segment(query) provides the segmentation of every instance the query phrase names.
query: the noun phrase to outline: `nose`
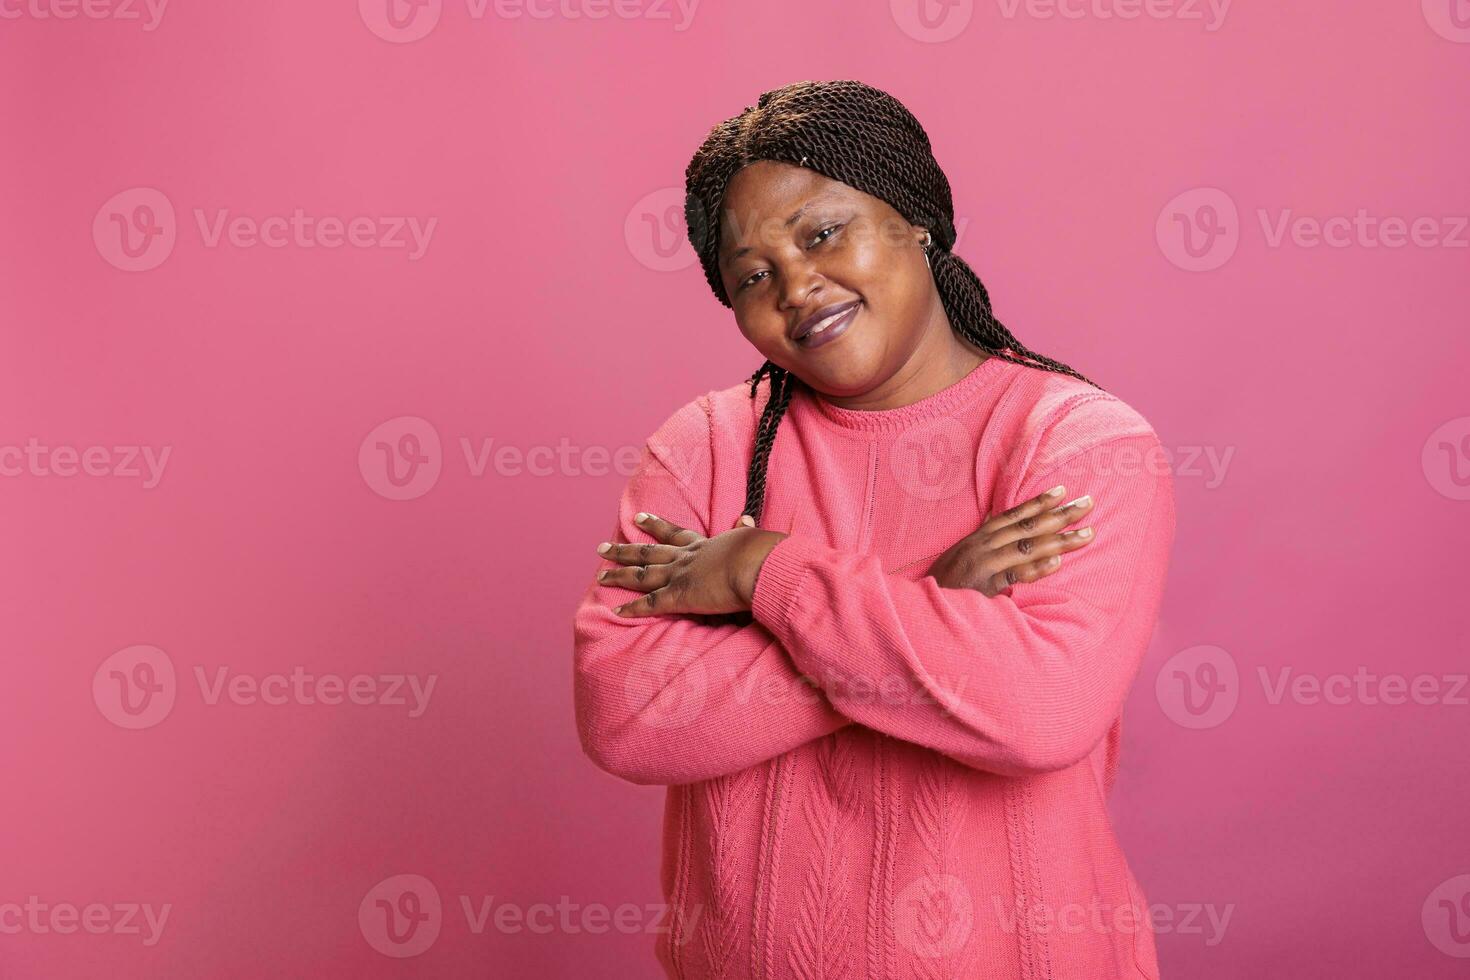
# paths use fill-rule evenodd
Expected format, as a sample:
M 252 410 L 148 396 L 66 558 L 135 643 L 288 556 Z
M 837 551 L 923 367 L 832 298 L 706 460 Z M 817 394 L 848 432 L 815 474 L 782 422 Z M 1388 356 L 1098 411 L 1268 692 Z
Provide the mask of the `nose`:
M 825 280 L 811 261 L 803 257 L 788 263 L 780 270 L 779 289 L 780 305 L 783 310 L 798 310 L 808 305 L 813 295 L 820 291 L 825 285 Z

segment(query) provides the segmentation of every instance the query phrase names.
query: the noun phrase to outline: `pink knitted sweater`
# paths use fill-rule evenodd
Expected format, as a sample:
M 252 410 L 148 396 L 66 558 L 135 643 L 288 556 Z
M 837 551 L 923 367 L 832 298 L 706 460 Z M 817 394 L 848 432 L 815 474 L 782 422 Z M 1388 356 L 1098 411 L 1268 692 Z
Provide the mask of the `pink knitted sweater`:
M 655 952 L 667 976 L 689 979 L 954 978 L 1057 980 L 1158 977 L 1145 899 L 1113 834 L 1105 803 L 1117 768 L 1121 710 L 1157 620 L 1174 531 L 1173 482 L 1162 447 L 1148 422 L 1124 402 L 1071 377 L 990 357 L 960 381 L 914 404 L 881 412 L 841 409 L 801 388 L 794 394 L 770 455 L 763 527 L 788 532 L 760 569 L 751 614 L 618 618 L 610 609 L 642 593 L 592 582 L 574 613 L 575 708 L 582 747 L 599 768 L 636 784 L 667 784 L 660 880 L 672 913 Z M 742 510 L 755 426 L 767 396 L 742 383 L 690 401 L 657 430 L 623 493 L 611 541 L 652 541 L 632 520 L 642 510 L 711 536 L 732 528 Z M 934 558 L 993 514 L 1058 485 L 1093 497 L 1094 542 L 1064 557 L 1060 571 L 996 595 L 941 587 L 926 573 Z

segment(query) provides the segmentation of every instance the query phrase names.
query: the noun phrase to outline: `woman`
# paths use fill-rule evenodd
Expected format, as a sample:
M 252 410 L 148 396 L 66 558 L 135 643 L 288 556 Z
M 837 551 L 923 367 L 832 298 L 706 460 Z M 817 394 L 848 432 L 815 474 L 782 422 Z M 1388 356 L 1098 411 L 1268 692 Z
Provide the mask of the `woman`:
M 686 171 L 690 235 L 713 291 L 766 362 L 749 382 L 695 398 L 658 428 L 622 496 L 615 537 L 597 548 L 605 563 L 575 613 L 575 704 L 582 747 L 602 769 L 635 783 L 667 785 L 661 882 L 672 911 L 656 955 L 671 978 L 1102 978 L 1158 976 L 1143 897 L 1114 836 L 1104 804 L 1116 773 L 1120 713 L 1157 618 L 1174 530 L 1173 485 L 1156 433 L 1138 413 L 1066 366 L 1029 351 L 993 317 L 985 288 L 955 253 L 951 191 L 918 121 L 893 97 L 854 80 L 789 84 L 712 130 Z M 1063 505 L 1067 485 L 1089 493 Z

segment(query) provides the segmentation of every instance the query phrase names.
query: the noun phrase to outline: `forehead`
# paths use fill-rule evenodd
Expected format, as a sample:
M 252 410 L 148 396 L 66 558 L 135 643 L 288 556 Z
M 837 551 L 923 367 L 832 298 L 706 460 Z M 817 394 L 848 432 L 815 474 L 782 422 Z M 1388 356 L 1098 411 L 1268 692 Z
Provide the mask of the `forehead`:
M 842 202 L 853 203 L 866 196 L 854 188 L 809 169 L 775 161 L 758 161 L 743 168 L 731 179 L 724 196 L 721 212 L 721 258 L 727 260 L 737 257 L 733 254 L 754 243 L 763 230 L 782 229 L 795 217 L 799 220 L 803 208 Z

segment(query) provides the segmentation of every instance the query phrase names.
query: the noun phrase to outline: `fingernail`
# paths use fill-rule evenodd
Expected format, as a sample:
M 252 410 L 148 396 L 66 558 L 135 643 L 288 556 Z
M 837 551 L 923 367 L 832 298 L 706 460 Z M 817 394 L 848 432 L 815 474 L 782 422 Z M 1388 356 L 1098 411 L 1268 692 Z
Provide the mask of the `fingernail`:
M 1055 567 L 1060 563 L 1061 559 L 1059 556 L 1052 556 L 1046 560 L 1045 565 L 1046 567 L 1051 568 Z
M 1090 495 L 1085 495 L 1070 502 L 1064 506 L 1086 506 L 1092 504 L 1092 499 Z
M 599 554 L 605 554 L 611 550 L 612 545 L 608 542 L 603 542 L 598 546 L 597 550 Z
M 1082 538 L 1090 538 L 1094 531 L 1090 528 L 1081 528 L 1076 533 L 1077 537 Z
M 605 570 L 598 573 L 597 578 L 600 581 L 605 581 L 609 571 Z
M 639 512 L 635 517 L 635 523 L 641 523 L 647 520 L 650 515 L 643 512 Z
M 1059 485 L 1047 491 L 1046 496 L 1050 496 L 1052 497 L 1061 495 L 1065 490 L 1065 485 Z

